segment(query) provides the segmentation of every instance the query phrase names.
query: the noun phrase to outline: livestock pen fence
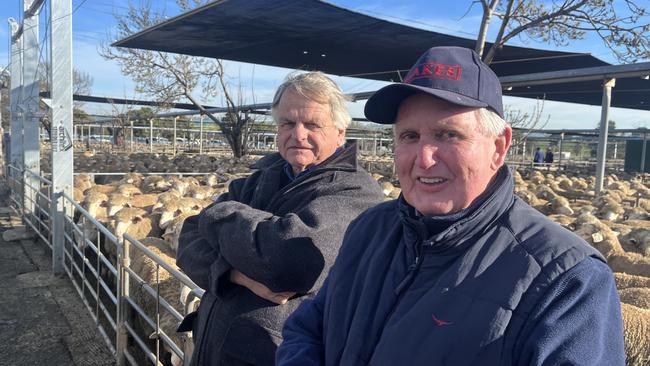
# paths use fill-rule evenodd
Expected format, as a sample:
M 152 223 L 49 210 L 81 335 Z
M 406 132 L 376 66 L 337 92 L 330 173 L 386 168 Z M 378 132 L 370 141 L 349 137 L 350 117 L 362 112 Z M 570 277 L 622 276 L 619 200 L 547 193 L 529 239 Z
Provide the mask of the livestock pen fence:
M 185 364 L 189 364 L 192 345 L 187 336 L 177 337 L 161 327 L 160 320 L 163 314 L 170 314 L 179 324 L 186 314 L 196 309 L 203 291 L 186 276 L 154 253 L 141 242 L 126 234 L 122 237 L 117 237 L 67 194 L 52 195 L 52 181 L 32 171 L 8 164 L 5 174 L 10 191 L 10 205 L 22 218 L 24 223 L 54 252 L 53 223 L 60 219 L 63 226 L 63 252 L 62 265 L 65 273 L 70 279 L 109 347 L 114 353 L 119 364 L 140 365 L 143 356 L 153 364 L 163 364 L 162 355 L 163 348 L 172 353 Z M 131 266 L 131 258 L 135 255 L 147 256 L 155 265 L 156 279 L 153 283 L 146 282 Z M 160 295 L 162 271 L 166 271 L 179 287 L 185 286 L 187 294 L 183 299 L 168 299 Z M 155 311 L 149 314 L 142 306 L 145 301 L 154 305 Z M 57 200 L 62 200 L 64 209 L 61 213 L 55 209 Z M 117 253 L 116 260 L 112 259 L 109 253 Z

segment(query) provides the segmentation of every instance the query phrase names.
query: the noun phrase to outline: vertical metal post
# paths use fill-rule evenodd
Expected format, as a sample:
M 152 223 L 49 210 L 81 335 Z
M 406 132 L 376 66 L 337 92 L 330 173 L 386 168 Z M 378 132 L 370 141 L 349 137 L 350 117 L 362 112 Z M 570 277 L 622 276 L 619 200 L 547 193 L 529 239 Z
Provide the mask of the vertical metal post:
M 10 71 L 11 75 L 10 84 L 10 112 L 11 116 L 10 131 L 11 136 L 9 152 L 9 164 L 20 169 L 23 161 L 22 140 L 22 112 L 19 108 L 19 102 L 22 97 L 22 43 L 23 39 L 22 34 L 17 34 L 19 27 L 18 23 L 11 17 L 8 21 L 11 28 L 11 48 Z M 12 189 L 17 195 L 17 201 L 22 202 L 22 187 L 18 185 L 14 185 Z M 14 170 L 10 170 L 11 180 L 13 182 L 19 181 L 18 173 Z
M 132 119 L 130 122 L 130 151 L 133 152 L 134 146 L 134 123 Z
M 177 122 L 178 118 L 176 115 L 173 120 L 173 156 L 175 156 L 177 151 Z
M 50 49 L 51 69 L 51 119 L 52 173 L 52 203 L 51 208 L 52 228 L 52 269 L 55 274 L 64 274 L 64 212 L 71 213 L 72 209 L 71 204 L 61 194 L 66 193 L 69 197 L 73 196 L 73 147 L 74 133 L 73 124 L 72 29 L 72 0 L 50 0 L 50 25 L 51 45 Z
M 558 163 L 558 170 L 561 170 L 562 168 L 563 143 L 564 137 L 564 133 L 561 133 L 560 136 L 559 144 Z
M 617 159 L 617 155 L 618 145 L 617 141 L 614 141 L 614 142 L 613 159 Z
M 23 107 L 23 166 L 25 170 L 23 174 L 24 184 L 24 212 L 30 214 L 35 212 L 35 203 L 40 182 L 35 175 L 40 175 L 39 109 L 40 107 L 38 66 L 40 49 L 39 48 L 39 20 L 38 11 L 33 14 L 26 14 L 23 23 L 23 78 L 22 101 Z M 33 0 L 24 0 L 24 10 L 30 9 Z M 27 169 L 34 174 L 27 174 Z
M 646 153 L 647 139 L 647 135 L 645 131 L 643 134 L 643 138 L 642 149 L 641 158 L 640 173 L 645 173 L 645 167 Z
M 127 318 L 127 306 L 126 299 L 130 293 L 129 273 L 124 269 L 130 267 L 130 242 L 122 237 L 117 239 L 122 241 L 122 245 L 118 245 L 118 255 L 117 267 L 118 278 L 117 280 L 118 286 L 117 318 L 116 341 L 117 365 L 120 366 L 126 365 L 125 351 L 127 346 L 128 336 L 125 323 Z
M 203 152 L 203 133 L 204 121 L 204 117 L 202 114 L 200 117 L 200 127 L 199 146 L 199 153 L 202 154 Z
M 603 90 L 603 94 L 601 110 L 601 118 L 598 149 L 597 152 L 596 181 L 595 191 L 598 193 L 603 189 L 603 185 L 605 168 L 608 129 L 609 113 L 611 102 L 611 88 L 615 86 L 615 79 L 604 80 Z
M 153 119 L 149 119 L 149 147 L 150 153 L 153 153 Z

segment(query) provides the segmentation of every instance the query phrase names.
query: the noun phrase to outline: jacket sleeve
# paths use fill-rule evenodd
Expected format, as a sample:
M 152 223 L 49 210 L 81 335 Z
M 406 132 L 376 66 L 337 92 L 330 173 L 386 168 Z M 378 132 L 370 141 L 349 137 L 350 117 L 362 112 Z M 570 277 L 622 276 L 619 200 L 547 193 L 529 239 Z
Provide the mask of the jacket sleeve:
M 218 244 L 224 267 L 230 265 L 275 292 L 291 291 L 301 293 L 307 293 L 320 286 L 327 273 L 323 270 L 329 268 L 335 259 L 347 225 L 362 211 L 378 202 L 379 195 L 373 190 L 357 186 L 351 186 L 344 189 L 314 192 L 308 202 L 304 202 L 292 212 L 282 216 L 277 216 L 241 203 L 232 201 L 216 204 L 203 215 L 199 224 L 199 230 L 203 236 Z M 225 268 L 213 268 L 213 279 L 225 272 Z
M 199 224 L 201 215 L 208 209 L 215 204 L 233 199 L 236 193 L 239 189 L 237 181 L 233 181 L 229 188 L 229 192 L 220 195 L 213 204 L 209 206 L 198 215 L 187 218 L 184 222 L 179 236 L 176 263 L 182 271 L 200 287 L 204 289 L 208 289 L 209 283 L 210 268 L 219 258 L 219 250 L 218 245 L 211 245 L 210 241 L 206 240 L 199 231 Z
M 323 342 L 323 311 L 327 290 L 327 279 L 314 299 L 304 301 L 292 314 L 285 323 L 283 330 L 283 341 L 276 351 L 276 366 L 300 366 L 323 365 L 325 362 L 324 358 L 325 350 Z
M 625 356 L 620 302 L 611 270 L 605 263 L 593 258 L 588 258 L 563 274 L 548 290 L 548 294 L 533 312 L 527 327 L 523 331 L 524 340 L 520 349 L 519 361 L 514 364 L 531 365 L 625 365 Z

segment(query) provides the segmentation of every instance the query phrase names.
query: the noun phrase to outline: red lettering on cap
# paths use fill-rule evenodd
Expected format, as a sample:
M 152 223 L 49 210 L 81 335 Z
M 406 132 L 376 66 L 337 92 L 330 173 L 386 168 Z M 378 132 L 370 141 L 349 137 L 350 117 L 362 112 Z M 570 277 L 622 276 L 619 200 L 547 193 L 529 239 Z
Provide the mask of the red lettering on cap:
M 456 81 L 460 79 L 461 69 L 460 65 L 441 64 L 433 62 L 426 62 L 418 65 L 411 69 L 404 82 L 409 83 L 415 79 L 426 78 L 433 78 L 451 80 Z

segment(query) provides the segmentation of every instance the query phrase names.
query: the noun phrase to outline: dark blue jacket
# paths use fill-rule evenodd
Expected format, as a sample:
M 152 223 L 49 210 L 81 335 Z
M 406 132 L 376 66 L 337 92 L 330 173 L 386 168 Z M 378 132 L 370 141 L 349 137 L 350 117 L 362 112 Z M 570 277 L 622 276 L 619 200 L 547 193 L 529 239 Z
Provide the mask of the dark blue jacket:
M 385 203 L 367 211 L 350 225 L 338 257 L 324 286 L 314 300 L 302 304 L 287 321 L 283 333 L 284 341 L 276 353 L 277 365 L 532 365 L 624 365 L 623 333 L 619 302 L 612 274 L 601 255 L 577 236 L 555 224 L 514 196 L 511 176 L 505 167 L 499 171 L 492 193 L 461 219 L 440 233 L 429 236 L 429 228 L 437 224 L 433 219 L 421 217 L 402 199 Z

